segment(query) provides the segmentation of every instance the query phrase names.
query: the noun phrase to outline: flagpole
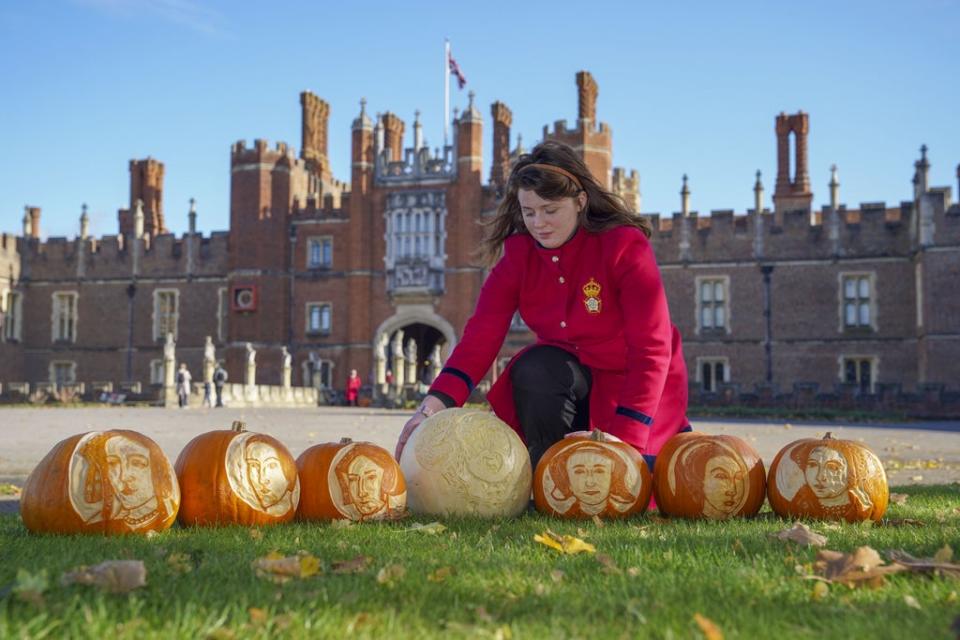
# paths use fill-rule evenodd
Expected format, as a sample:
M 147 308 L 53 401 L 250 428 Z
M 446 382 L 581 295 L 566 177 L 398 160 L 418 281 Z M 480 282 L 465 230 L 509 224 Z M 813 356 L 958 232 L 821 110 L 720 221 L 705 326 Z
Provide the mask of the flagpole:
M 445 38 L 444 55 L 444 101 L 443 124 L 443 130 L 444 148 L 448 145 L 449 109 L 449 79 L 450 73 L 449 69 L 450 49 L 449 39 Z

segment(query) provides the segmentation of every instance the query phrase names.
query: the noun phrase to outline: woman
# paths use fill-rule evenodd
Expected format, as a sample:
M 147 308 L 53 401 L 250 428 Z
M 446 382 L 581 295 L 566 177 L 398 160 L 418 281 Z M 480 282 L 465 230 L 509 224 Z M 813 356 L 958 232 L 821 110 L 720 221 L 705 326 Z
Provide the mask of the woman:
M 359 377 L 356 369 L 351 369 L 347 382 L 345 395 L 348 406 L 357 406 L 359 393 L 362 383 L 361 379 Z
M 537 336 L 537 343 L 516 354 L 486 396 L 495 413 L 515 429 L 527 445 L 534 467 L 550 445 L 578 429 L 599 429 L 629 443 L 648 456 L 654 456 L 669 437 L 689 426 L 686 418 L 687 378 L 679 334 L 671 324 L 665 295 L 651 245 L 649 222 L 628 210 L 618 197 L 601 187 L 569 146 L 548 140 L 519 158 L 512 170 L 504 197 L 490 225 L 481 250 L 488 264 L 499 258 L 484 284 L 475 311 L 465 327 L 462 338 L 413 417 L 405 424 L 397 445 L 398 459 L 409 436 L 426 417 L 444 408 L 462 405 L 497 355 L 516 311 Z

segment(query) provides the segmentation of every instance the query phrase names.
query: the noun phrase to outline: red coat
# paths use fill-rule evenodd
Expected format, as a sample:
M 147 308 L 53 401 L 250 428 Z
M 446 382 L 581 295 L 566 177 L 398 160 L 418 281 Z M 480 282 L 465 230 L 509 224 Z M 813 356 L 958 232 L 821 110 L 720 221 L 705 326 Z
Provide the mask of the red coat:
M 462 406 L 476 382 L 485 375 L 503 343 L 516 309 L 537 338 L 537 344 L 553 345 L 568 350 L 591 369 L 590 428 L 598 428 L 633 444 L 641 453 L 656 454 L 667 439 L 687 426 L 687 374 L 678 330 L 671 323 L 664 290 L 651 245 L 639 228 L 620 227 L 601 233 L 592 233 L 580 228 L 568 242 L 556 249 L 544 249 L 527 234 L 512 235 L 504 243 L 504 254 L 485 280 L 473 317 L 467 323 L 462 338 L 430 389 L 446 394 Z M 486 396 L 496 414 L 523 436 L 514 407 L 508 365 Z
M 346 401 L 352 401 L 357 400 L 359 391 L 362 385 L 361 377 L 357 376 L 355 377 L 348 377 L 346 389 Z

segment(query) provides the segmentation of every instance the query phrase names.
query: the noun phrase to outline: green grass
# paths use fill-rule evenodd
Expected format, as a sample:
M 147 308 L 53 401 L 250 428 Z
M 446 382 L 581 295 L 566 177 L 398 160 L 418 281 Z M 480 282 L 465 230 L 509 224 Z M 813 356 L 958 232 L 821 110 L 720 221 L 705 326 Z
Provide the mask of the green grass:
M 642 517 L 603 525 L 557 520 L 534 514 L 511 520 L 447 519 L 447 531 L 436 536 L 404 531 L 417 517 L 402 522 L 337 528 L 329 525 L 294 524 L 262 529 L 258 535 L 239 527 L 204 530 L 174 529 L 151 538 L 33 536 L 25 530 L 18 516 L 0 516 L 0 587 L 15 582 L 18 569 L 49 572 L 51 585 L 41 606 L 10 594 L 0 597 L 0 638 L 204 638 L 345 637 L 702 638 L 693 617 L 696 612 L 714 621 L 728 638 L 901 638 L 951 638 L 950 625 L 960 610 L 960 580 L 915 574 L 894 574 L 881 589 L 852 589 L 832 584 L 825 599 L 813 599 L 814 582 L 800 578 L 795 567 L 812 562 L 817 552 L 773 539 L 768 535 L 791 525 L 766 512 L 756 519 L 715 523 Z M 848 551 L 865 544 L 878 550 L 903 549 L 917 556 L 931 556 L 947 543 L 960 553 L 960 484 L 896 489 L 910 496 L 906 504 L 891 506 L 886 517 L 920 519 L 926 526 L 811 525 L 829 537 L 827 548 Z M 109 559 L 142 559 L 147 565 L 147 586 L 125 595 L 110 595 L 85 586 L 62 587 L 56 582 L 63 571 Z M 279 585 L 255 576 L 250 562 L 275 550 L 287 555 L 305 549 L 322 560 L 325 571 L 320 575 Z M 620 573 L 607 573 L 594 555 L 563 556 L 533 541 L 533 535 L 548 529 L 587 538 L 620 569 Z M 368 569 L 356 574 L 333 574 L 329 563 L 362 555 L 372 558 Z M 406 574 L 391 584 L 380 584 L 377 572 L 391 564 L 404 565 Z M 173 552 L 188 555 L 194 569 L 183 574 L 167 560 Z M 441 583 L 427 577 L 443 566 L 453 570 Z M 920 610 L 907 605 L 907 595 L 915 598 Z

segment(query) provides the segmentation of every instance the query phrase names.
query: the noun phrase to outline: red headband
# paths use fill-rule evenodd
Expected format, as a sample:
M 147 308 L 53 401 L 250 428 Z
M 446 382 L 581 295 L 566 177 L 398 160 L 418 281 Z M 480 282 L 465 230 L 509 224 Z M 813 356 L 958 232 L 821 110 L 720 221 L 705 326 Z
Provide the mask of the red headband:
M 583 187 L 580 181 L 573 174 L 562 168 L 554 165 L 539 163 L 533 163 L 522 167 L 520 171 L 530 168 L 535 168 L 559 174 L 567 177 L 582 191 Z

